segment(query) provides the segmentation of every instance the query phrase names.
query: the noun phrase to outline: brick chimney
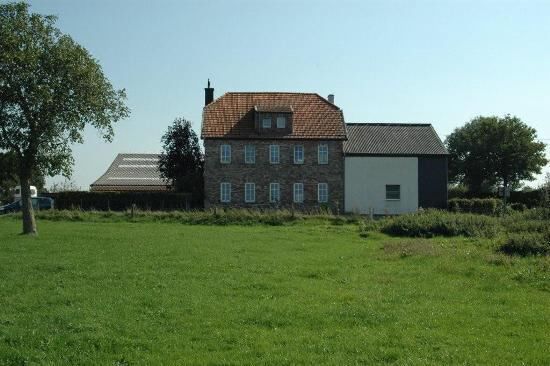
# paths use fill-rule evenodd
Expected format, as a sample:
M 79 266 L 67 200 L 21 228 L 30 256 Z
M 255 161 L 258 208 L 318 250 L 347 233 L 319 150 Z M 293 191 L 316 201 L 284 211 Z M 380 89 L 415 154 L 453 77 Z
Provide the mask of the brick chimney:
M 206 87 L 205 90 L 205 106 L 206 106 L 212 102 L 214 98 L 214 89 L 210 87 L 210 80 L 208 79 L 207 89 Z

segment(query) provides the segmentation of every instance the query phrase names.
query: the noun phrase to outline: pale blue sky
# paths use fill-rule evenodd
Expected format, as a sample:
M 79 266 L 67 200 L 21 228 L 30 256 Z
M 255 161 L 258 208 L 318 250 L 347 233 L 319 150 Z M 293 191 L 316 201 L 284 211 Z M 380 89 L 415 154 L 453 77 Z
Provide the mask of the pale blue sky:
M 494 115 L 515 114 L 538 130 L 540 139 L 550 144 L 550 1 L 280 1 L 119 1 L 31 1 L 32 11 L 59 16 L 58 26 L 90 51 L 100 62 L 106 74 L 117 88 L 126 88 L 131 117 L 117 124 L 113 144 L 102 143 L 95 131 L 87 129 L 84 144 L 73 148 L 76 162 L 73 179 L 84 189 L 104 172 L 118 152 L 159 152 L 161 136 L 174 118 L 182 116 L 192 121 L 199 133 L 206 80 L 211 79 L 217 97 L 228 91 L 286 91 L 315 92 L 325 96 L 333 92 L 337 106 L 342 107 L 346 122 L 431 122 L 442 139 L 458 126 L 478 115 Z

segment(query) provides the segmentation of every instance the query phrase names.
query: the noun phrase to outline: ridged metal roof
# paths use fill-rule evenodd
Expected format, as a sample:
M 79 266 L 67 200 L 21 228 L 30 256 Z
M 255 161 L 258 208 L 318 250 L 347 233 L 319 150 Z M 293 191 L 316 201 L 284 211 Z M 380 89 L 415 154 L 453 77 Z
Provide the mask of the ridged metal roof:
M 107 190 L 111 191 L 116 190 L 167 190 L 171 184 L 162 178 L 158 169 L 158 164 L 159 154 L 118 154 L 113 162 L 105 173 L 91 185 L 91 190 Z
M 448 153 L 440 138 L 430 124 L 377 123 L 350 123 L 346 125 L 348 141 L 344 141 L 344 153 L 348 155 L 391 155 L 404 156 L 427 155 L 447 155 Z

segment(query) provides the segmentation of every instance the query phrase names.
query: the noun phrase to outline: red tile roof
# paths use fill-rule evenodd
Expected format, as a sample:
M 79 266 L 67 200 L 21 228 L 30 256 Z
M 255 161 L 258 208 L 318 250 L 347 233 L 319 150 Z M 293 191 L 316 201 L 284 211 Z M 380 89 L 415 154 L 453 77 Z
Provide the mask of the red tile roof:
M 266 138 L 289 139 L 346 139 L 346 130 L 342 111 L 336 106 L 317 94 L 313 93 L 252 92 L 231 92 L 225 94 L 205 107 L 203 111 L 203 120 L 201 138 L 234 138 L 257 139 Z M 254 113 L 255 108 L 274 111 L 291 110 L 293 114 L 292 119 L 293 129 L 292 133 L 281 136 L 263 135 L 257 133 L 254 128 Z

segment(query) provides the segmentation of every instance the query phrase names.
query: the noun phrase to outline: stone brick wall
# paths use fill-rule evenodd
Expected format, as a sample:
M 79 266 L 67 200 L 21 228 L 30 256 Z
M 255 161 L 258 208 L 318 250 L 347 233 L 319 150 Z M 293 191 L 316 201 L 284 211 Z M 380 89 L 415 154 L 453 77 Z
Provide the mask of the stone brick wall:
M 241 140 L 207 139 L 204 141 L 205 153 L 205 208 L 218 207 L 239 207 L 264 208 L 275 207 L 269 200 L 269 183 L 280 183 L 280 201 L 278 207 L 308 210 L 327 206 L 334 210 L 343 211 L 344 193 L 344 160 L 341 140 Z M 244 188 L 246 182 L 255 183 L 256 189 L 256 203 L 245 203 L 244 196 Z M 220 203 L 220 182 L 231 182 L 231 203 Z M 293 203 L 293 183 L 304 183 L 304 202 L 300 204 Z M 231 145 L 231 164 L 220 164 L 220 147 L 223 143 Z M 245 145 L 254 145 L 256 150 L 256 164 L 245 164 L 245 158 L 244 153 Z M 317 193 L 317 183 L 328 183 L 328 203 L 319 203 Z M 280 164 L 269 164 L 269 145 L 280 145 Z M 323 165 L 318 164 L 318 144 L 328 144 L 328 164 Z M 304 149 L 304 164 L 294 164 L 294 145 L 302 145 Z

